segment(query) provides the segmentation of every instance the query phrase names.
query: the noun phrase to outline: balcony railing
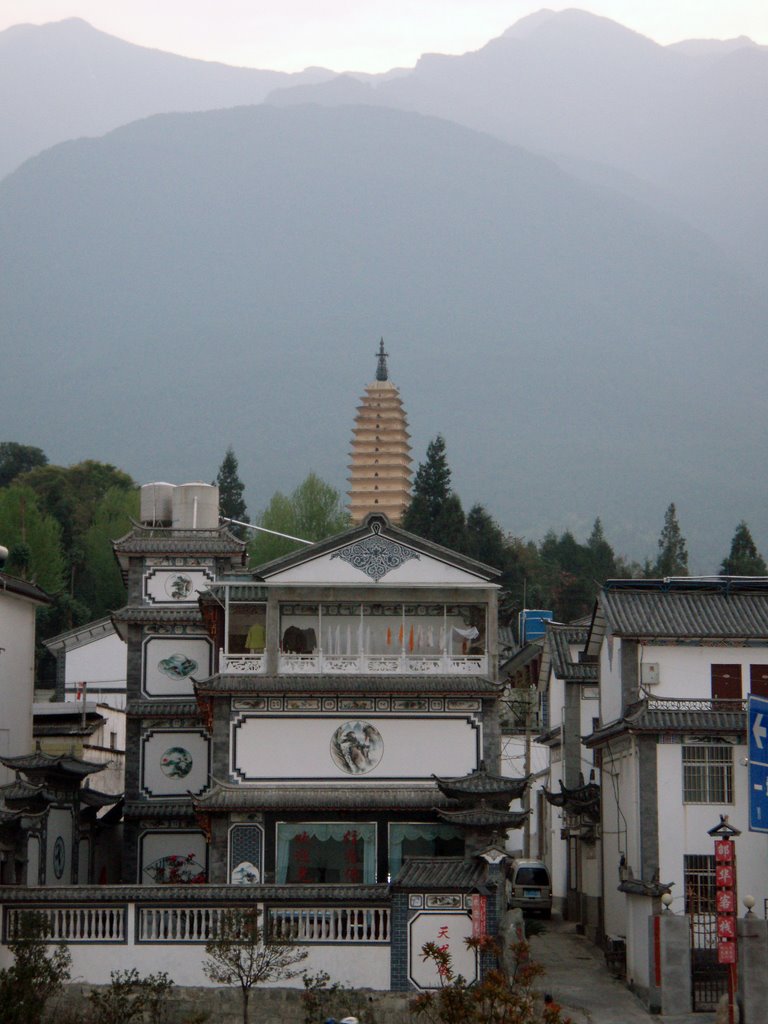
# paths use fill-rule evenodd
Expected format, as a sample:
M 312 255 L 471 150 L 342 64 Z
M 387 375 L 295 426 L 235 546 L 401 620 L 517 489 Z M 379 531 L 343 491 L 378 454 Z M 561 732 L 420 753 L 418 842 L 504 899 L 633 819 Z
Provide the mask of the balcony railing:
M 390 936 L 390 910 L 384 907 L 370 908 L 345 907 L 328 909 L 316 908 L 274 908 L 269 910 L 269 924 L 270 934 L 277 938 L 303 943 L 388 943 Z
M 743 699 L 711 698 L 659 698 L 651 697 L 637 703 L 637 707 L 644 707 L 651 711 L 685 712 L 686 711 L 709 712 L 713 711 L 739 713 L 747 711 L 747 701 Z
M 41 906 L 9 907 L 6 912 L 5 934 L 9 940 L 24 934 L 24 918 L 32 912 L 38 920 L 42 920 L 42 931 L 47 942 L 88 943 L 123 943 L 126 938 L 126 906 L 103 906 L 99 905 L 90 907 L 71 907 Z
M 266 654 L 230 654 L 220 651 L 220 672 L 225 673 L 248 674 L 266 674 Z
M 249 901 L 243 904 L 221 896 L 232 891 L 230 887 L 214 887 L 215 902 L 206 902 L 205 886 L 194 886 L 194 899 L 184 892 L 156 903 L 158 886 L 147 889 L 127 886 L 113 888 L 126 890 L 126 902 L 101 901 L 99 891 L 93 889 L 90 900 L 86 886 L 78 893 L 79 905 L 74 905 L 71 887 L 60 895 L 49 892 L 40 900 L 41 891 L 33 888 L 13 889 L 14 902 L 6 902 L 3 908 L 2 942 L 6 943 L 25 933 L 25 917 L 31 914 L 42 924 L 42 933 L 47 943 L 188 945 L 203 944 L 223 934 L 233 915 L 255 909 L 266 916 L 267 933 L 274 938 L 314 944 L 387 944 L 390 940 L 390 907 L 375 903 L 366 905 L 363 899 L 353 905 L 331 905 L 319 902 L 314 905 L 286 906 L 276 902 Z
M 485 654 L 457 655 L 416 655 L 407 653 L 382 655 L 326 655 L 320 651 L 310 654 L 294 654 L 280 653 L 278 660 L 278 673 L 290 675 L 343 675 L 347 674 L 366 675 L 394 674 L 399 675 L 485 675 L 488 670 L 488 660 Z M 239 674 L 266 674 L 266 655 L 237 655 L 220 652 L 220 672 Z
M 137 941 L 144 943 L 178 943 L 182 942 L 197 943 L 206 943 L 220 934 L 226 918 L 232 911 L 222 907 L 140 907 L 138 914 Z

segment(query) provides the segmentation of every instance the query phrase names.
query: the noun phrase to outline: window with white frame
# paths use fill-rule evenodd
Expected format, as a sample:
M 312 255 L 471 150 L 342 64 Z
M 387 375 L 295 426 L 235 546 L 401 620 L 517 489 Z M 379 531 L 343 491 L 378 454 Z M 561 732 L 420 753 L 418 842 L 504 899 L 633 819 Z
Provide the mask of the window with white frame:
M 731 745 L 722 743 L 701 744 L 683 744 L 682 751 L 683 779 L 683 803 L 729 804 L 733 802 L 733 749 Z

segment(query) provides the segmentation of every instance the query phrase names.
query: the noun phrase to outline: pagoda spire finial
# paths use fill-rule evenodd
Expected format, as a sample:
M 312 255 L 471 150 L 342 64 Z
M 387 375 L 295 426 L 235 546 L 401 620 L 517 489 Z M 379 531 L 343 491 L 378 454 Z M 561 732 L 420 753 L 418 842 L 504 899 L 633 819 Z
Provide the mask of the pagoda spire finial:
M 377 354 L 378 356 L 378 362 L 376 374 L 376 381 L 388 381 L 388 376 L 387 359 L 388 353 L 385 352 L 384 347 L 383 336 L 380 341 L 380 346 Z

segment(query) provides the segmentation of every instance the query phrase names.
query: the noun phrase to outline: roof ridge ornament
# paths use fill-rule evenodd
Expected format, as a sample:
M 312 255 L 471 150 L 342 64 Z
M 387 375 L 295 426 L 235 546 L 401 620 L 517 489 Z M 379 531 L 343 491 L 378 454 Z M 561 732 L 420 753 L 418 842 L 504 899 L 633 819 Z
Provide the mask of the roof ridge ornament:
M 383 336 L 380 340 L 380 346 L 377 354 L 378 360 L 376 375 L 376 381 L 388 381 L 388 372 L 387 361 L 388 353 L 385 352 L 384 347 Z

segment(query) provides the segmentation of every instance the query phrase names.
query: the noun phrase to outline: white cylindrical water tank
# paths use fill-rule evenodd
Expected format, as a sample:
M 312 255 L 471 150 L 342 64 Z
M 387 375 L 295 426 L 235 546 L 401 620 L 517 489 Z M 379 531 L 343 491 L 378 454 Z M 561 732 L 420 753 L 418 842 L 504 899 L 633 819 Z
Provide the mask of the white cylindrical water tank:
M 170 525 L 173 518 L 173 493 L 175 489 L 175 485 L 165 482 L 156 482 L 142 485 L 140 489 L 140 521 L 147 525 Z
M 178 529 L 216 529 L 219 524 L 219 490 L 217 486 L 198 482 L 179 485 L 175 488 L 173 496 L 173 528 Z

